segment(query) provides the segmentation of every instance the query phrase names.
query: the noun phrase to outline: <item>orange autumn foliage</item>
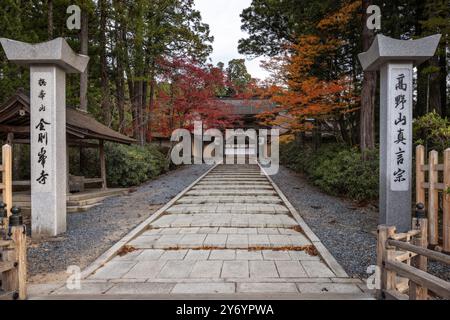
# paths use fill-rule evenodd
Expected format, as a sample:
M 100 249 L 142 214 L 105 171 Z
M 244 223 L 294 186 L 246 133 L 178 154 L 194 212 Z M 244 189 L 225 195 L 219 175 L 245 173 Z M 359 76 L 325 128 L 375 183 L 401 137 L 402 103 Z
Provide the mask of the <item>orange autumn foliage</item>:
M 344 116 L 349 113 L 354 112 L 358 109 L 359 100 L 354 91 L 353 79 L 345 73 L 337 74 L 328 71 L 341 47 L 345 45 L 345 39 L 336 36 L 344 29 L 360 6 L 361 1 L 354 1 L 346 4 L 339 10 L 320 21 L 317 26 L 317 34 L 299 36 L 297 43 L 291 45 L 284 56 L 274 58 L 263 65 L 272 75 L 271 82 L 267 83 L 264 95 L 271 98 L 273 102 L 277 104 L 277 108 L 270 112 L 264 113 L 259 116 L 264 124 L 288 129 L 292 132 L 311 129 L 311 124 L 304 120 L 312 118 L 320 121 Z M 325 70 L 326 76 L 317 75 L 313 70 Z

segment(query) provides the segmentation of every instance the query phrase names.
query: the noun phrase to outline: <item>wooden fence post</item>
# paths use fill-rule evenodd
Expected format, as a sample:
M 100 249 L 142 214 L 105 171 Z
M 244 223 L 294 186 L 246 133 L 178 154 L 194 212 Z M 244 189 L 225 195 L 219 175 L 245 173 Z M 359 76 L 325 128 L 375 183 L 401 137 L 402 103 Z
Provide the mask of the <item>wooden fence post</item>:
M 7 260 L 18 264 L 12 269 L 3 273 L 3 279 L 2 284 L 4 291 L 9 292 L 15 291 L 16 296 L 14 297 L 22 300 L 26 299 L 27 292 L 26 291 L 27 265 L 27 261 L 26 236 L 23 226 L 11 227 L 11 237 L 14 247 L 13 252 L 7 255 Z
M 420 145 L 419 144 L 416 148 L 416 204 L 419 203 L 423 203 L 425 206 L 425 188 L 423 187 L 423 183 L 425 183 L 425 173 L 422 169 L 422 166 L 426 165 L 425 164 L 425 150 L 424 146 Z
M 396 276 L 395 272 L 389 271 L 385 268 L 385 261 L 393 258 L 393 250 L 388 248 L 386 242 L 395 232 L 396 228 L 384 225 L 380 225 L 378 228 L 377 251 L 377 263 L 378 269 L 381 274 L 381 280 L 380 287 L 377 291 L 377 297 L 380 299 L 385 299 L 384 290 L 395 290 Z
M 446 149 L 444 152 L 444 163 L 443 174 L 444 178 L 443 182 L 444 184 L 443 199 L 443 251 L 450 254 L 450 194 L 447 192 L 450 192 L 450 149 Z
M 439 202 L 438 189 L 435 187 L 438 183 L 438 173 L 437 169 L 438 163 L 438 152 L 433 150 L 429 154 L 429 180 L 428 203 L 428 213 L 429 235 L 429 243 L 434 246 L 438 244 L 438 234 L 439 236 L 438 227 L 438 214 Z
M 7 207 L 7 214 L 9 218 L 10 214 L 10 210 L 13 206 L 12 193 L 12 147 L 6 143 L 2 148 L 2 164 L 3 168 L 2 173 L 3 195 L 3 201 Z
M 415 245 L 422 247 L 426 249 L 428 246 L 428 239 L 427 235 L 428 231 L 428 223 L 427 219 L 421 219 L 413 218 L 413 226 L 415 230 L 420 230 L 420 234 L 414 238 L 413 243 Z M 410 280 L 409 287 L 409 300 L 427 300 L 428 296 L 428 292 L 427 288 L 422 287 L 411 281 Z M 428 261 L 427 257 L 421 255 L 417 255 L 412 260 L 412 265 L 417 268 L 421 270 L 426 272 L 428 265 Z

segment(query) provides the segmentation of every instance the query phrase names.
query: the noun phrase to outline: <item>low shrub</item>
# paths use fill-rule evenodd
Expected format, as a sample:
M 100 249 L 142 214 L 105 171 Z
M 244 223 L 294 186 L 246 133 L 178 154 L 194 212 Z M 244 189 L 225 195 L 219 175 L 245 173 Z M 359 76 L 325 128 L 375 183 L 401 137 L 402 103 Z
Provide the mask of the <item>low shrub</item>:
M 105 148 L 107 167 L 107 175 L 108 185 L 125 187 L 138 185 L 159 175 L 164 172 L 166 165 L 166 160 L 164 155 L 154 146 L 145 146 L 143 147 L 134 145 L 130 146 L 115 144 L 107 144 Z
M 450 122 L 447 118 L 443 118 L 435 112 L 431 112 L 415 120 L 413 125 L 414 131 L 414 139 L 416 145 L 421 144 L 427 146 L 429 151 L 433 149 L 439 152 L 441 152 L 450 147 Z
M 280 157 L 281 163 L 298 172 L 304 172 L 313 184 L 330 194 L 340 196 L 345 196 L 358 201 L 372 201 L 378 199 L 379 173 L 379 160 L 377 151 L 367 155 L 367 160 L 364 161 L 360 152 L 355 148 L 350 149 L 345 146 L 333 144 L 324 146 L 316 151 L 309 147 L 301 147 L 297 144 L 293 142 L 288 144 L 282 145 Z

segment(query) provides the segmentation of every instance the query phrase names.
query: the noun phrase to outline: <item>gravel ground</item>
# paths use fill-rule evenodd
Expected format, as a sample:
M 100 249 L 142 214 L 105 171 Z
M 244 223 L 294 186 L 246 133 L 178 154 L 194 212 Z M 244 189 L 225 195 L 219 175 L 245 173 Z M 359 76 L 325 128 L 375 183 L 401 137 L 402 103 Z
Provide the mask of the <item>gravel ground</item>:
M 368 275 L 366 271 L 368 266 L 376 264 L 376 232 L 378 221 L 378 213 L 375 207 L 358 207 L 355 203 L 339 198 L 327 195 L 307 182 L 306 178 L 286 168 L 281 167 L 279 173 L 272 178 L 310 227 L 350 276 L 366 279 Z M 448 281 L 450 280 L 450 268 L 439 263 L 429 263 L 430 272 Z
M 134 228 L 194 181 L 210 167 L 205 165 L 186 166 L 161 176 L 157 179 L 138 187 L 136 191 L 127 196 L 116 197 L 105 200 L 102 205 L 91 209 L 87 212 L 68 214 L 67 223 L 67 233 L 44 242 L 34 242 L 29 246 L 28 255 L 29 263 L 28 270 L 31 277 L 38 275 L 35 280 L 46 278 L 47 274 L 65 273 L 68 266 L 75 265 L 84 268 Z

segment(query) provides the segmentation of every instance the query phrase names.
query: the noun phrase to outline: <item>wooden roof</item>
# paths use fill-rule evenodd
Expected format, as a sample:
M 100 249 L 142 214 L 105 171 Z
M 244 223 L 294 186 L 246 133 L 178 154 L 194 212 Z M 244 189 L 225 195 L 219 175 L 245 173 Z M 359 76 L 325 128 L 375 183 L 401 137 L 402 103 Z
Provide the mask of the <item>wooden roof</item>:
M 87 113 L 68 107 L 66 107 L 66 128 L 68 136 L 75 139 L 94 139 L 103 140 L 125 144 L 132 144 L 136 140 L 117 132 L 95 120 L 92 116 Z M 5 138 L 8 132 L 14 132 L 15 138 L 29 138 L 30 116 L 30 99 L 23 91 L 19 90 L 16 94 L 5 102 L 0 108 L 0 137 Z
M 257 115 L 264 112 L 273 110 L 277 106 L 273 102 L 268 99 L 249 99 L 227 98 L 219 98 L 219 101 L 223 102 L 231 107 L 231 113 L 237 115 L 243 115 L 252 116 Z

